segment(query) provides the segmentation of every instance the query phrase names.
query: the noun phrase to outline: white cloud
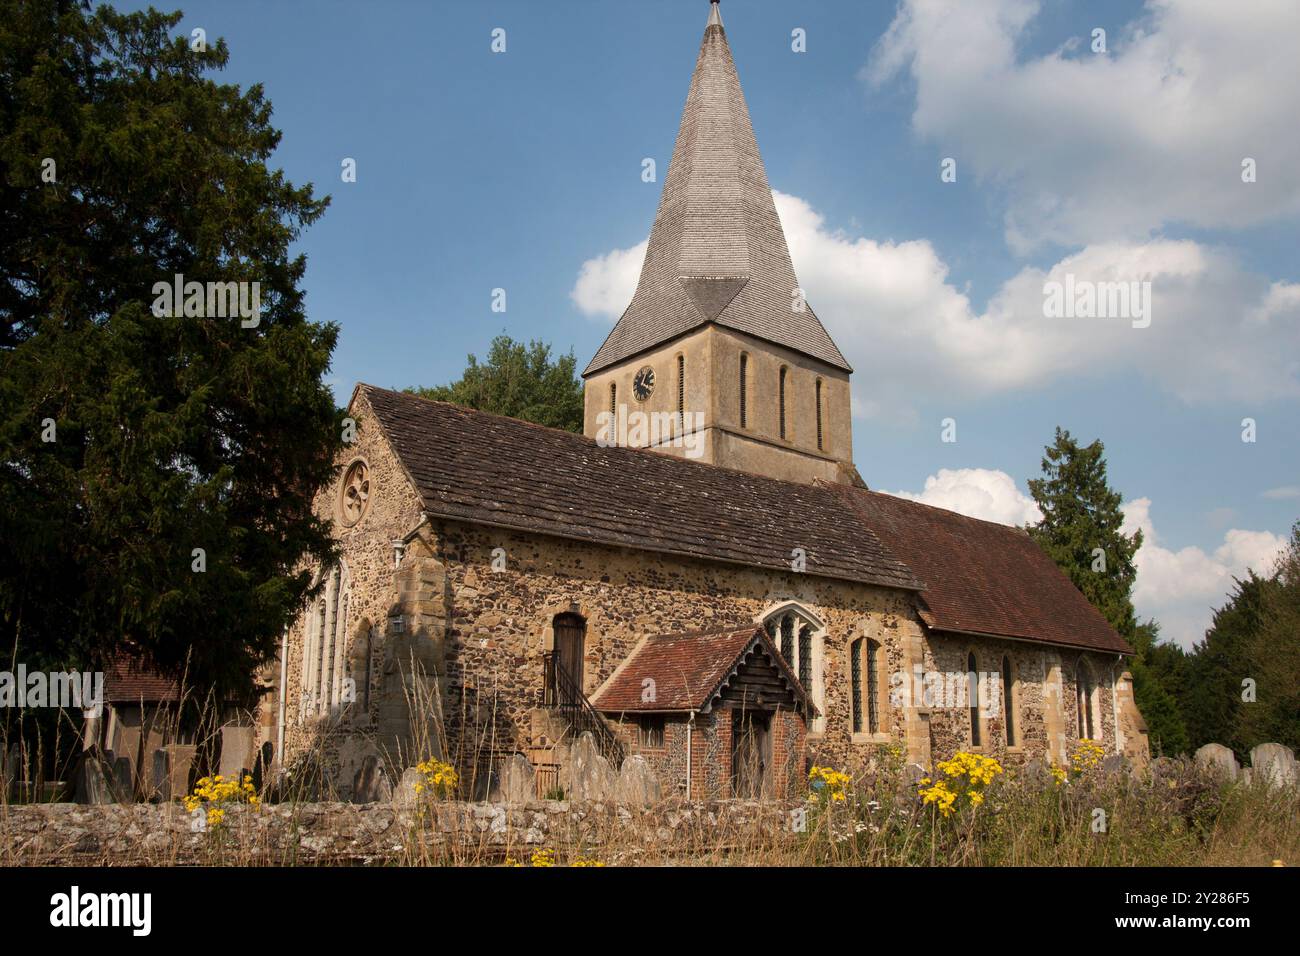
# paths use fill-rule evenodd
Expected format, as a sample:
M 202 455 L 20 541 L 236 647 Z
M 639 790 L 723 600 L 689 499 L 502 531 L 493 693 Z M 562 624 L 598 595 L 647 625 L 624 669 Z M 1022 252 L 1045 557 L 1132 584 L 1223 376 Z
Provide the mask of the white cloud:
M 956 157 L 959 170 L 1007 191 L 1006 234 L 1013 248 L 1025 251 L 1045 241 L 1075 246 L 1122 237 L 1140 241 L 1167 224 L 1238 228 L 1300 215 L 1300 59 L 1295 54 L 1295 37 L 1300 34 L 1300 5 L 1290 0 L 1253 0 L 1248 11 L 1221 0 L 1148 0 L 1142 17 L 1108 36 L 1108 53 L 1093 54 L 1089 36 L 1069 38 L 1049 54 L 1027 58 L 1021 49 L 1043 4 L 1035 0 L 988 0 L 974 4 L 929 0 L 903 0 L 893 22 L 874 50 L 863 75 L 877 87 L 905 71 L 915 87 L 914 131 L 937 148 L 937 156 Z M 1240 165 L 1246 156 L 1257 162 L 1257 182 L 1243 184 Z M 1093 21 L 1083 18 L 1079 30 L 1089 35 Z
M 1232 254 L 1190 241 L 1155 240 L 1143 243 L 1103 243 L 1065 257 L 1049 269 L 1025 268 L 1004 283 L 981 312 L 949 280 L 948 267 L 928 241 L 880 242 L 828 229 L 822 216 L 801 198 L 773 193 L 800 280 L 811 304 L 856 370 L 856 387 L 871 390 L 859 407 L 881 418 L 901 417 L 910 408 L 917 383 L 941 381 L 951 397 L 1032 388 L 1064 379 L 1127 372 L 1152 378 L 1162 387 L 1188 402 L 1222 399 L 1253 401 L 1300 396 L 1300 366 L 1295 345 L 1300 338 L 1300 285 L 1272 283 L 1244 269 Z M 1049 319 L 1043 315 L 1045 281 L 1064 282 L 1068 274 L 1078 281 L 1151 281 L 1151 326 L 1137 329 L 1126 319 Z
M 1273 283 L 1247 270 L 1228 252 L 1191 241 L 1154 240 L 1142 243 L 1102 243 L 1066 256 L 1048 270 L 1026 267 L 1005 282 L 981 312 L 949 280 L 949 269 L 928 240 L 878 241 L 827 228 L 824 217 L 800 198 L 773 191 L 796 270 L 809 301 L 855 369 L 855 413 L 902 424 L 914 421 L 917 383 L 944 382 L 943 393 L 951 399 L 1039 387 L 1065 379 L 1125 374 L 1148 377 L 1186 402 L 1233 400 L 1251 402 L 1300 397 L 1300 284 Z M 1071 274 L 1078 281 L 1151 281 L 1152 317 L 1148 328 L 1134 328 L 1130 319 L 1054 319 L 1044 317 L 1044 282 L 1065 280 Z M 646 246 L 610 252 L 584 262 L 571 296 L 585 313 L 615 320 L 632 297 Z
M 1161 624 L 1162 636 L 1175 641 L 1185 648 L 1202 639 L 1211 622 L 1213 609 L 1222 606 L 1233 587 L 1233 579 L 1244 577 L 1248 568 L 1263 576 L 1270 573 L 1279 554 L 1285 547 L 1286 540 L 1270 532 L 1230 529 L 1212 554 L 1192 545 L 1175 551 L 1162 545 L 1150 516 L 1151 502 L 1150 498 L 1138 498 L 1124 504 L 1123 534 L 1131 534 L 1140 527 L 1145 539 L 1134 560 L 1138 575 L 1132 598 L 1140 618 L 1153 617 Z
M 1266 490 L 1262 493 L 1262 497 L 1273 500 L 1284 500 L 1300 498 L 1300 486 L 1282 486 Z
M 964 515 L 1008 525 L 1019 526 L 1040 521 L 1042 514 L 1035 502 L 1017 488 L 1014 479 L 1004 471 L 974 468 L 960 469 L 943 469 L 926 479 L 923 491 L 918 494 L 901 491 L 887 493 L 900 497 L 957 512 Z
M 629 249 L 616 249 L 584 262 L 570 297 L 584 314 L 614 320 L 618 318 L 630 302 L 636 287 L 648 242 L 644 241 Z

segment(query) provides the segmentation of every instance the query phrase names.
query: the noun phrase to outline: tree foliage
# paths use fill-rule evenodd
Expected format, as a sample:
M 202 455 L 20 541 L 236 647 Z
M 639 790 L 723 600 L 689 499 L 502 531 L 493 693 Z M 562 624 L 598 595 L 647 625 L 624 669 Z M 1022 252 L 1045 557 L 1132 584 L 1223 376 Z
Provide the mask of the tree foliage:
M 1122 495 L 1109 487 L 1103 444 L 1098 440 L 1082 447 L 1068 432 L 1057 427 L 1054 444 L 1046 448 L 1041 464 L 1043 477 L 1027 481 L 1029 490 L 1044 516 L 1041 522 L 1027 530 L 1078 588 L 1121 635 L 1132 642 L 1137 624 L 1130 594 L 1137 576 L 1133 558 L 1143 539 L 1139 530 L 1130 536 L 1123 534 Z
M 430 399 L 452 402 L 488 412 L 517 418 L 543 425 L 580 433 L 583 428 L 583 384 L 576 374 L 576 360 L 572 351 L 552 361 L 550 345 L 532 340 L 527 345 L 500 334 L 492 341 L 486 363 L 480 364 L 473 353 L 468 356 L 468 364 L 461 378 L 447 385 L 428 387 L 411 387 L 406 391 Z
M 0 503 L 0 628 L 21 659 L 96 666 L 119 650 L 141 651 L 155 666 L 177 673 L 187 665 L 193 683 L 223 694 L 246 690 L 252 670 L 273 657 L 281 631 L 310 588 L 303 559 L 319 562 L 332 554 L 328 527 L 311 514 L 313 494 L 332 475 L 342 416 L 323 384 L 337 330 L 306 321 L 301 284 L 306 260 L 289 252 L 301 228 L 320 217 L 327 202 L 267 166 L 280 138 L 261 88 L 218 84 L 208 76 L 228 62 L 224 40 L 193 50 L 188 35 L 172 36 L 181 13 L 125 13 L 73 3 L 0 0 Z M 157 316 L 155 283 L 172 283 L 179 273 L 186 281 L 260 283 L 260 314 L 254 327 L 236 318 Z

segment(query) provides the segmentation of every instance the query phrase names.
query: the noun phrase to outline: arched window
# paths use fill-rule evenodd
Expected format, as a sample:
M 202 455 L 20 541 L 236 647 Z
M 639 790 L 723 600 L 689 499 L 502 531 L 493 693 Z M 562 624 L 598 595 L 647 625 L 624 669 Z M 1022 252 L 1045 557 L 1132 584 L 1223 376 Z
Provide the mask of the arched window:
M 816 432 L 817 446 L 818 450 L 823 450 L 823 425 L 822 402 L 822 380 L 818 379 L 815 386 L 816 410 Z
M 780 438 L 784 440 L 787 436 L 786 417 L 786 394 L 787 368 L 783 366 L 779 372 L 779 430 Z
M 979 685 L 976 656 L 973 651 L 968 654 L 967 668 L 969 715 L 971 743 L 972 747 L 981 747 L 981 731 L 979 707 Z
M 739 404 L 740 424 L 741 428 L 747 427 L 747 375 L 748 357 L 747 353 L 741 353 L 739 368 Z
M 824 727 L 824 697 L 823 656 L 825 628 L 814 616 L 797 605 L 789 604 L 775 610 L 765 618 L 763 624 L 770 639 L 820 712 L 812 721 L 809 728 L 811 732 L 820 732 Z
M 1080 739 L 1097 740 L 1098 726 L 1095 717 L 1094 706 L 1095 688 L 1090 669 L 1085 661 L 1080 660 L 1077 667 L 1076 674 L 1078 725 L 1078 734 Z
M 338 705 L 342 682 L 350 592 L 350 580 L 346 567 L 335 565 L 324 575 L 325 583 L 324 592 L 308 616 L 304 637 L 301 676 L 300 720 L 310 714 L 322 715 Z
M 850 652 L 852 728 L 854 733 L 866 732 L 872 734 L 880 733 L 879 704 L 879 643 L 865 638 L 860 638 L 851 645 Z
M 1002 663 L 1003 703 L 1004 715 L 1005 739 L 1008 747 L 1017 746 L 1017 732 L 1016 723 L 1017 717 L 1015 704 L 1017 691 L 1016 681 L 1011 662 L 1008 656 L 1003 656 Z

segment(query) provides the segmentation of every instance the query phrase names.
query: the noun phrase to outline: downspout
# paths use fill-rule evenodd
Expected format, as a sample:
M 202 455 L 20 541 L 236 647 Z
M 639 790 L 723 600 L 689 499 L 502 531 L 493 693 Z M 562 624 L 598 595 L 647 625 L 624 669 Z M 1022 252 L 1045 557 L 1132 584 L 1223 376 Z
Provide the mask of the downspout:
M 686 756 L 687 761 L 686 768 L 686 799 L 688 803 L 692 800 L 692 770 L 693 762 L 692 758 L 693 732 L 696 711 L 692 710 L 689 713 L 687 725 Z
M 279 699 L 277 709 L 277 733 L 276 748 L 274 756 L 274 765 L 278 768 L 282 769 L 284 765 L 283 756 L 286 711 L 285 702 L 287 679 L 287 657 L 288 625 L 283 628 L 282 634 L 280 672 Z
M 1111 672 L 1112 705 L 1113 715 L 1116 754 L 1123 755 L 1124 741 L 1121 728 L 1119 704 L 1119 694 L 1116 675 L 1116 667 L 1122 664 L 1123 655 L 1117 653 L 1116 660 L 1112 665 Z

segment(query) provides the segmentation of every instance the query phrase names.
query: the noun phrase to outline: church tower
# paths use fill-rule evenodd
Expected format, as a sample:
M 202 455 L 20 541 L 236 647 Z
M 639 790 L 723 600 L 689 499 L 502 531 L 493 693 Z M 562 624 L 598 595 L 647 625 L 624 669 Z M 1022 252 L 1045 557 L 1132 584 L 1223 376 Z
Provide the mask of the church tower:
M 644 447 L 782 479 L 807 482 L 817 479 L 861 483 L 852 464 L 849 366 L 804 297 L 793 268 L 726 37 L 717 0 L 713 1 L 636 292 L 628 307 L 585 370 L 585 434 L 599 440 Z

